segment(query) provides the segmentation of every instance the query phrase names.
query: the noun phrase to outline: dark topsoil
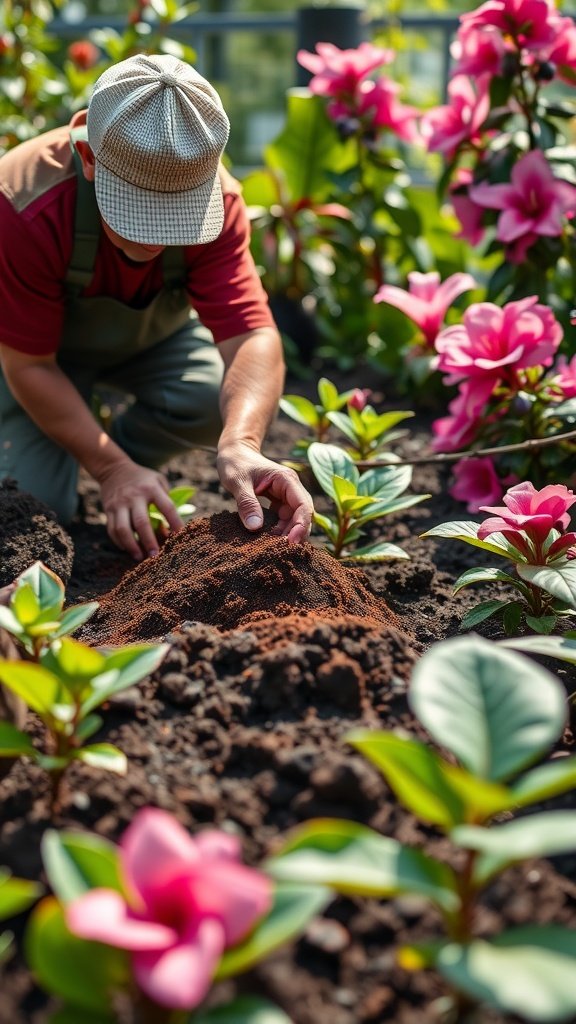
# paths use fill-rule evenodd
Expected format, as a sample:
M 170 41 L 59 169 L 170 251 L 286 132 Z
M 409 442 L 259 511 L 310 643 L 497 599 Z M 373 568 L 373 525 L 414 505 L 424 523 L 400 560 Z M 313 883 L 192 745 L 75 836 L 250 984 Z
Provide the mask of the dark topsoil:
M 98 597 L 102 605 L 81 636 L 86 642 L 105 644 L 168 637 L 169 653 L 153 677 L 110 703 L 100 738 L 117 743 L 131 763 L 124 779 L 76 765 L 68 776 L 58 827 L 90 829 L 117 841 L 136 809 L 151 804 L 172 811 L 193 832 L 209 824 L 239 834 L 247 862 L 257 865 L 291 826 L 315 816 L 347 817 L 454 861 L 448 842 L 400 808 L 377 772 L 345 743 L 346 733 L 356 727 L 403 728 L 421 735 L 406 700 L 407 685 L 416 656 L 434 642 L 456 635 L 464 611 L 481 598 L 478 589 L 452 596 L 453 581 L 465 568 L 483 563 L 483 553 L 463 544 L 419 538 L 419 534 L 437 523 L 471 516 L 446 495 L 447 470 L 431 465 L 414 467 L 413 492 L 432 494 L 431 500 L 376 525 L 372 531 L 405 548 L 411 559 L 354 569 L 335 562 L 315 543 L 296 548 L 272 536 L 268 519 L 262 534 L 249 534 L 238 522 L 231 499 L 221 492 L 211 455 L 194 453 L 169 464 L 169 479 L 196 484 L 197 518 L 180 534 L 168 539 L 159 557 L 137 566 L 110 545 L 90 480 L 82 480 L 82 511 L 71 531 L 75 557 L 47 511 L 28 506 L 6 487 L 0 493 L 0 504 L 11 508 L 0 520 L 3 555 L 0 585 L 37 558 L 45 558 L 67 581 L 67 603 Z M 438 916 L 416 899 L 400 898 L 385 902 L 339 898 L 309 926 L 303 938 L 239 980 L 240 989 L 264 994 L 282 1006 L 297 1024 L 431 1024 L 438 1019 L 434 1003 L 444 990 L 431 973 L 408 974 L 395 965 L 395 946 L 440 934 Z M 491 935 L 508 925 L 534 921 L 576 924 L 576 857 L 511 869 L 490 887 L 477 918 L 478 935 Z M 25 878 L 41 876 L 39 841 L 50 824 L 47 778 L 37 768 L 20 761 L 0 784 L 0 862 Z M 33 988 L 18 956 L 6 965 L 0 993 L 0 1024 L 47 1024 L 47 1000 Z M 270 431 L 267 450 L 273 457 L 288 456 L 300 428 L 283 417 Z M 396 448 L 407 459 L 427 451 L 428 423 L 422 417 Z M 569 691 L 576 690 L 573 672 L 553 664 Z M 501 1016 L 482 1010 L 481 1024 L 501 1024 Z M 558 751 L 571 749 L 573 735 L 568 727 Z M 496 628 L 486 623 L 479 631 L 497 639 Z M 314 392 L 311 385 L 293 384 L 290 390 Z M 496 595 L 483 587 L 482 599 Z M 216 989 L 215 999 L 231 992 Z

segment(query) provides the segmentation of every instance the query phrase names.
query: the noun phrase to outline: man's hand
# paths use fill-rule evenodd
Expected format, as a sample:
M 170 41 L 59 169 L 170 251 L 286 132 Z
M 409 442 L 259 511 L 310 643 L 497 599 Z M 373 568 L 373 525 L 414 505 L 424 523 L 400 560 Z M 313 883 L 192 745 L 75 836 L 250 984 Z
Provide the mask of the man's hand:
M 278 516 L 278 523 L 273 531 L 276 535 L 285 537 L 288 541 L 298 543 L 306 540 L 310 532 L 313 510 L 312 498 L 302 485 L 295 471 L 271 461 L 247 444 L 239 442 L 219 450 L 217 465 L 222 484 L 235 498 L 241 520 L 246 528 L 253 531 L 261 528 L 263 524 L 263 513 L 257 495 L 269 499 L 272 507 Z
M 159 548 L 158 541 L 149 519 L 148 504 L 154 503 L 167 520 L 171 531 L 178 532 L 183 524 L 168 493 L 168 484 L 161 474 L 153 470 L 139 465 L 126 458 L 119 464 L 99 478 L 102 504 L 107 517 L 107 530 L 113 542 L 119 547 L 125 550 L 137 561 L 141 561 L 144 557 L 157 555 Z

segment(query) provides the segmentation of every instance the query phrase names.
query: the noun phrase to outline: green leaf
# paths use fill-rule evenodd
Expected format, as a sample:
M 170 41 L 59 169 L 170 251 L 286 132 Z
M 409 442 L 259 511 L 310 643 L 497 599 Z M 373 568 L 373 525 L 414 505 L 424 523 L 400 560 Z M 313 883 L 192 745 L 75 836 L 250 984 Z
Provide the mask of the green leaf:
M 336 541 L 338 534 L 338 523 L 326 516 L 314 511 L 313 516 L 313 522 L 325 532 L 330 539 L 334 542 Z
M 340 476 L 336 475 L 333 478 L 333 485 L 335 497 L 338 503 L 342 504 L 344 500 L 352 497 L 356 497 L 356 485 L 351 481 Z
M 39 665 L 22 661 L 5 661 L 0 663 L 0 681 L 13 692 L 23 699 L 30 709 L 42 715 L 50 712 L 58 697 L 60 689 L 60 682 L 56 675 Z
M 537 566 L 524 563 L 518 565 L 518 574 L 525 580 L 551 594 L 572 608 L 576 607 L 576 564 L 572 561 L 563 563 L 556 567 L 552 565 L 544 566 Z
M 3 872 L 0 876 L 0 921 L 9 918 L 27 909 L 38 899 L 42 892 L 42 887 L 38 884 L 28 880 L 17 878 Z
M 66 687 L 73 693 L 85 689 L 92 679 L 106 670 L 106 657 L 97 650 L 72 638 L 66 636 L 51 644 L 50 648 L 42 653 L 40 661 L 42 666 L 57 676 Z
M 355 514 L 360 512 L 365 508 L 374 505 L 375 499 L 367 496 L 365 497 L 356 497 L 345 498 L 342 502 L 342 508 L 345 514 L 352 518 L 356 518 Z
M 105 656 L 105 672 L 92 680 L 93 692 L 82 702 L 82 717 L 101 704 L 113 694 L 120 692 L 138 682 L 155 671 L 165 656 L 169 648 L 168 644 L 153 644 L 146 643 L 126 645 Z
M 339 140 L 334 126 L 327 116 L 323 99 L 313 95 L 306 89 L 290 88 L 287 93 L 287 107 L 284 127 L 274 142 L 266 147 L 264 153 L 266 165 L 282 174 L 283 182 L 292 203 L 304 198 L 320 201 L 331 194 L 331 184 L 326 173 L 327 169 L 337 172 L 342 163 L 343 147 Z
M 13 942 L 13 935 L 10 931 L 0 932 L 0 966 L 7 959 Z
M 99 603 L 95 601 L 74 606 L 64 612 L 61 618 L 59 627 L 54 634 L 55 639 L 71 633 L 75 631 L 91 617 L 99 607 Z
M 45 990 L 58 996 L 79 1009 L 94 1013 L 111 1012 L 114 992 L 128 985 L 130 977 L 128 958 L 125 952 L 102 944 L 77 938 L 70 933 L 65 924 L 63 909 L 54 898 L 47 898 L 34 910 L 25 936 L 26 959 L 37 980 Z
M 508 607 L 509 603 L 503 600 L 494 599 L 480 603 L 467 612 L 461 621 L 459 629 L 463 631 L 474 628 L 482 622 Z
M 504 629 L 507 635 L 511 635 L 517 633 L 522 619 L 523 609 L 522 603 L 517 601 L 513 601 L 506 604 L 502 616 L 502 621 Z
M 265 863 L 265 869 L 280 880 L 321 884 L 341 894 L 385 898 L 403 892 L 415 892 L 430 899 L 444 910 L 450 912 L 456 909 L 458 903 L 455 877 L 451 868 L 417 850 L 351 821 L 330 819 L 316 819 L 295 830 L 279 853 Z
M 479 567 L 466 570 L 455 582 L 453 593 L 455 594 L 464 587 L 477 582 L 487 582 L 502 581 L 516 588 L 521 587 L 524 594 L 527 589 L 514 577 L 508 573 L 497 568 L 491 567 L 483 568 Z
M 317 387 L 319 400 L 324 410 L 328 411 L 340 409 L 346 401 L 345 395 L 340 395 L 335 385 L 327 378 L 323 377 L 319 379 Z
M 0 721 L 0 756 L 4 757 L 19 756 L 34 756 L 36 751 L 28 735 L 20 730 L 10 723 L 6 721 Z
M 576 665 L 576 640 L 571 639 L 564 636 L 531 636 L 509 639 L 499 642 L 500 646 L 512 648 L 527 654 L 536 654 L 556 658 Z
M 293 1024 L 290 1018 L 280 1009 L 267 1001 L 254 997 L 243 996 L 226 1005 L 204 1011 L 194 1012 L 189 1019 L 188 1024 Z
M 41 849 L 45 871 L 53 891 L 63 903 L 68 903 L 94 888 L 108 888 L 119 892 L 123 892 L 119 872 L 117 848 L 111 843 L 93 834 L 88 833 L 48 830 L 43 837 Z
M 531 858 L 554 856 L 576 850 L 576 812 L 564 811 L 549 811 L 521 818 L 488 828 L 484 828 L 467 825 L 456 827 L 451 833 L 451 838 L 455 844 L 464 848 L 477 851 L 481 854 L 476 863 L 474 873 L 475 881 L 483 884 L 491 877 L 511 864 Z
M 79 722 L 75 729 L 74 733 L 76 741 L 84 742 L 100 729 L 103 723 L 103 719 L 97 715 L 91 714 Z
M 111 744 L 105 743 L 99 743 L 82 747 L 75 752 L 75 758 L 92 767 L 107 770 L 122 775 L 126 774 L 128 763 L 126 756 L 117 748 Z
M 384 504 L 392 501 L 405 491 L 412 481 L 412 466 L 398 466 L 390 465 L 369 470 L 362 474 L 358 486 L 358 493 L 376 497 Z
M 25 628 L 36 621 L 41 611 L 40 605 L 32 586 L 28 583 L 20 583 L 13 595 L 10 602 L 10 606 L 17 619 Z
M 429 494 L 404 497 L 392 502 L 387 502 L 377 499 L 368 512 L 357 519 L 357 525 L 363 525 L 368 522 L 386 515 L 390 515 L 397 512 L 414 506 L 431 497 Z
M 354 426 L 352 419 L 347 414 L 340 412 L 332 411 L 327 414 L 327 419 L 351 441 L 355 446 L 359 440 L 359 436 Z
M 368 441 L 380 440 L 398 423 L 414 416 L 414 413 L 410 411 L 391 411 L 379 415 L 368 421 L 366 432 L 366 436 Z
M 479 524 L 472 521 L 453 521 L 436 526 L 421 535 L 421 537 L 436 537 L 461 540 L 471 545 L 509 558 L 516 562 L 520 562 L 522 557 L 518 551 L 506 541 L 502 534 L 496 533 L 490 535 L 490 541 L 479 540 L 477 534 Z
M 527 659 L 479 637 L 448 639 L 435 645 L 420 658 L 415 667 L 409 692 L 409 700 L 415 714 L 437 743 L 451 752 L 472 773 L 482 778 L 501 781 L 515 774 L 549 748 L 562 732 L 566 718 L 564 688 L 553 675 Z
M 217 969 L 216 976 L 217 981 L 245 971 L 269 955 L 272 951 L 301 934 L 310 920 L 322 911 L 331 898 L 331 894 L 328 888 L 315 884 L 295 884 L 290 881 L 280 881 L 275 884 L 273 896 L 273 904 L 268 914 L 258 922 L 255 928 L 243 942 L 225 951 Z
M 576 989 L 574 982 L 576 967 L 576 931 L 550 925 L 541 927 L 529 926 L 512 929 L 489 941 L 476 940 L 465 946 L 452 943 L 446 945 L 438 952 L 435 965 L 440 974 L 453 986 L 479 1001 L 537 1024 L 571 1020 L 576 1012 Z
M 543 635 L 551 633 L 555 626 L 557 619 L 557 615 L 544 615 L 537 617 L 529 615 L 526 615 L 526 622 L 527 626 L 536 632 Z
M 6 629 L 11 634 L 19 638 L 23 634 L 24 630 L 22 626 L 12 611 L 7 607 L 3 605 L 0 605 L 0 628 Z
M 367 730 L 358 730 L 345 737 L 377 766 L 401 801 L 419 817 L 445 828 L 459 822 L 484 820 L 513 805 L 510 791 L 499 784 L 479 778 L 443 759 L 429 747 L 421 743 L 394 734 Z
M 403 549 L 396 545 L 384 542 L 376 542 L 372 544 L 352 551 L 345 554 L 340 557 L 340 561 L 344 562 L 365 561 L 363 562 L 382 561 L 387 561 L 393 559 L 400 559 L 409 560 L 410 557 Z
M 517 780 L 510 787 L 514 800 L 514 805 L 520 807 L 529 805 L 559 794 L 576 787 L 576 757 L 568 757 L 566 758 L 558 758 L 540 765 L 525 773 Z
M 334 481 L 334 477 L 338 476 L 350 481 L 357 487 L 360 476 L 358 470 L 350 456 L 342 449 L 337 446 L 317 442 L 313 442 L 307 450 L 307 457 L 318 483 L 329 497 L 337 501 Z
M 284 413 L 297 422 L 313 429 L 318 425 L 320 417 L 315 405 L 309 400 L 304 397 L 296 395 L 284 395 L 279 402 L 279 407 Z
M 59 617 L 64 602 L 65 590 L 64 585 L 58 576 L 39 560 L 18 577 L 17 589 L 12 599 L 14 600 L 20 586 L 30 585 L 38 603 L 40 612 L 47 613 L 55 618 Z

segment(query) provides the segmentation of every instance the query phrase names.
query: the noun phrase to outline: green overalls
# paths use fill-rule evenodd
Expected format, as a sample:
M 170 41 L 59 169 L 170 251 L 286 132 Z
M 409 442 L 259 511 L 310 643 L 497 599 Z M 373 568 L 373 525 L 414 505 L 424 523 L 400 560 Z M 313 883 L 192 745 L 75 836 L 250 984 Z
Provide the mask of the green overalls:
M 92 279 L 101 226 L 93 185 L 85 180 L 75 152 L 78 184 L 74 246 L 66 280 L 66 312 L 58 363 L 89 405 L 98 382 L 130 394 L 132 402 L 112 423 L 111 436 L 136 463 L 157 468 L 174 455 L 195 445 L 215 445 L 221 429 L 218 399 L 224 365 L 208 330 L 202 326 L 191 308 L 184 284 L 184 253 L 180 247 L 168 247 L 163 254 L 164 286 L 145 309 L 135 309 L 109 297 L 83 298 L 81 292 Z M 76 511 L 78 465 L 71 455 L 44 435 L 17 403 L 0 372 L 0 478 L 10 476 L 18 481 L 19 488 L 45 501 L 66 524 Z

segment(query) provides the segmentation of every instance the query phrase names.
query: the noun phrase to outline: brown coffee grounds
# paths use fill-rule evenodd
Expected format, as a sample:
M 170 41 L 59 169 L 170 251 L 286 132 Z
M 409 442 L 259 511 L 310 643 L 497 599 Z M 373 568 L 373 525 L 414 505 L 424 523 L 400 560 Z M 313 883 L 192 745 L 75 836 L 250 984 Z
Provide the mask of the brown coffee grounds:
M 56 514 L 45 504 L 28 493 L 19 490 L 15 481 L 6 479 L 0 483 L 0 586 L 8 585 L 20 574 L 37 561 L 41 561 L 54 571 L 66 585 L 71 575 L 74 554 L 72 540 L 57 521 Z
M 226 511 L 208 518 L 193 520 L 180 533 L 171 535 L 155 559 L 148 559 L 126 574 L 117 586 L 100 599 L 100 608 L 83 630 L 82 639 L 96 645 L 120 644 L 161 638 L 188 621 L 197 621 L 226 630 L 248 627 L 262 619 L 302 614 L 329 617 L 350 615 L 396 626 L 396 618 L 383 600 L 375 595 L 362 571 L 344 566 L 324 551 L 309 544 L 294 545 L 270 533 L 275 518 L 268 513 L 263 530 L 257 534 L 246 531 L 236 514 Z

